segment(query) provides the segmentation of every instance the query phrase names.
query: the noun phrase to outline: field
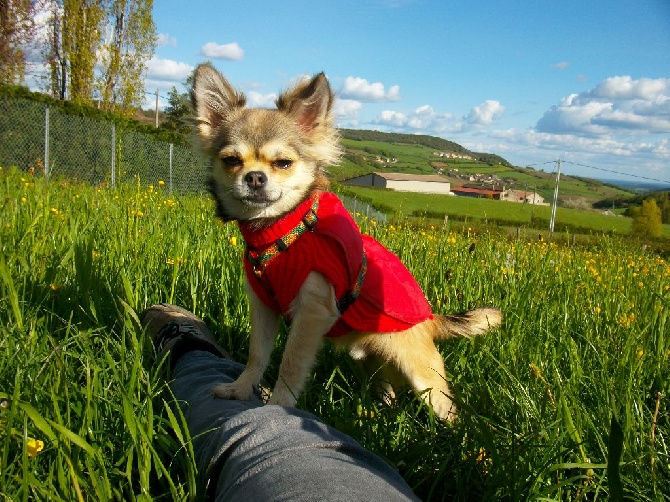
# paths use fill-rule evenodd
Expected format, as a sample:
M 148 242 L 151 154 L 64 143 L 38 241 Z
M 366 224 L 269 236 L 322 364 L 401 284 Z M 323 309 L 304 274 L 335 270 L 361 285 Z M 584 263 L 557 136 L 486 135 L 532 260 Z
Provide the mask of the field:
M 549 201 L 553 198 L 556 164 L 551 162 L 531 168 L 516 167 L 492 162 L 484 162 L 459 158 L 445 158 L 434 155 L 442 150 L 436 145 L 421 144 L 418 138 L 416 143 L 408 143 L 413 136 L 388 134 L 366 131 L 355 131 L 357 135 L 373 134 L 381 138 L 377 140 L 352 139 L 346 137 L 348 133 L 344 131 L 345 137 L 342 141 L 346 154 L 341 167 L 331 169 L 333 177 L 339 181 L 376 171 L 416 174 L 435 174 L 439 168 L 455 187 L 470 182 L 461 175 L 497 176 L 500 180 L 498 184 L 510 188 L 535 191 Z M 572 199 L 580 200 L 587 204 L 609 197 L 631 195 L 630 192 L 597 181 L 562 175 L 561 180 L 559 198 L 566 201 Z M 464 151 L 455 153 L 470 155 L 482 155 Z M 426 138 L 427 142 L 440 141 L 436 138 Z
M 362 219 L 361 225 L 399 255 L 415 275 L 437 313 L 450 313 L 481 305 L 497 305 L 505 314 L 503 327 L 481 338 L 446 342 L 440 346 L 461 412 L 454 424 L 441 423 L 411 393 L 402 394 L 393 406 L 382 405 L 368 390 L 368 380 L 348 358 L 326 347 L 298 405 L 347 433 L 395 466 L 423 500 L 670 500 L 670 329 L 670 264 L 633 240 L 593 235 L 578 246 L 540 240 L 515 240 L 473 227 L 415 226 L 405 219 L 384 226 Z M 155 367 L 137 316 L 147 306 L 162 301 L 180 304 L 204 318 L 235 358 L 245 361 L 249 330 L 241 269 L 241 240 L 236 226 L 215 221 L 213 204 L 207 198 L 169 196 L 164 185 L 127 184 L 113 190 L 65 181 L 50 181 L 5 168 L 0 178 L 0 500 L 185 500 L 202 496 L 184 419 L 173 405 L 164 369 Z M 275 352 L 268 379 L 277 374 L 279 351 Z
M 414 216 L 424 220 L 433 219 L 436 224 L 441 223 L 446 215 L 453 221 L 465 222 L 466 226 L 489 227 L 506 227 L 532 230 L 534 234 L 543 233 L 547 236 L 552 207 L 493 200 L 489 199 L 414 193 L 374 188 L 348 186 L 340 188 L 346 193 L 368 202 L 383 212 Z M 599 211 L 574 209 L 558 207 L 556 213 L 555 232 L 589 234 L 599 233 L 625 235 L 631 234 L 632 218 L 603 214 Z M 670 239 L 670 225 L 663 225 L 661 237 Z

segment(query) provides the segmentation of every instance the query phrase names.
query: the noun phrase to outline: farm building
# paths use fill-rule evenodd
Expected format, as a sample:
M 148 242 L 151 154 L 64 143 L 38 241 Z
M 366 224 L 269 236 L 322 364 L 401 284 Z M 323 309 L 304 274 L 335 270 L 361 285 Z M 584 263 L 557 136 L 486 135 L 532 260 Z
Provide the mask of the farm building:
M 386 188 L 400 191 L 429 193 L 450 194 L 450 182 L 441 176 L 437 175 L 416 175 L 400 173 L 389 173 L 376 172 L 344 180 L 345 185 Z
M 509 189 L 503 191 L 500 199 L 514 202 L 527 203 L 537 205 L 547 205 L 544 201 L 543 197 L 537 193 L 532 191 L 518 190 Z
M 478 198 L 487 198 L 499 200 L 503 191 L 490 189 L 463 186 L 452 189 L 452 193 L 459 196 L 464 196 Z

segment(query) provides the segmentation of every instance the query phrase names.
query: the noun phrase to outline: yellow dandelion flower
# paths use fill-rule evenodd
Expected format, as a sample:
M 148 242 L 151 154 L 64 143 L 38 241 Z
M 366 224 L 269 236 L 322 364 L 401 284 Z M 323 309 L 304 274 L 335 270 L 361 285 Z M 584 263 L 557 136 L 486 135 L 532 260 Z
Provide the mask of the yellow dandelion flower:
M 164 186 L 165 184 L 166 183 L 162 180 L 159 180 L 158 183 L 159 186 Z
M 358 404 L 357 407 L 357 415 L 360 417 L 370 418 L 374 418 L 375 414 L 373 410 L 368 410 L 365 408 L 360 404 Z
M 51 208 L 50 210 L 51 214 L 56 215 L 60 214 L 59 213 L 59 210 L 56 208 Z
M 600 314 L 602 310 L 601 311 L 601 307 L 597 306 L 594 309 L 595 314 Z
M 639 348 L 636 352 L 636 356 L 638 359 L 642 357 L 644 354 L 644 350 L 641 348 Z
M 21 201 L 23 203 L 27 202 L 27 200 L 24 196 L 23 198 L 22 196 Z
M 234 247 L 236 247 L 237 243 L 237 239 L 236 236 L 231 236 L 229 240 L 230 245 Z
M 40 440 L 30 438 L 27 442 L 26 445 L 27 454 L 31 457 L 36 457 L 44 448 L 44 442 Z

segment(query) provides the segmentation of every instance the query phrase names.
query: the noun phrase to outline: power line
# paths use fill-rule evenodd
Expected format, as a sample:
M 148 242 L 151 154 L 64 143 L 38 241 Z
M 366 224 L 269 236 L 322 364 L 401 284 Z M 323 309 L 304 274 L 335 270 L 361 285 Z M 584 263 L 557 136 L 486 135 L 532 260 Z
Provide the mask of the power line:
M 577 166 L 611 173 L 623 176 L 627 176 L 656 182 L 670 184 L 670 181 L 653 178 L 645 176 L 628 173 L 624 173 L 605 168 L 601 168 L 589 165 L 582 164 L 568 161 L 563 161 L 563 162 Z

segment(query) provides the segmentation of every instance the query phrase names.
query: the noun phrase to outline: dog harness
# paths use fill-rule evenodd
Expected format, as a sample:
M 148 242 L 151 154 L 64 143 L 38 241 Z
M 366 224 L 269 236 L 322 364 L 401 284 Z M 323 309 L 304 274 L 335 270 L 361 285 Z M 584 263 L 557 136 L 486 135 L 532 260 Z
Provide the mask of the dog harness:
M 370 236 L 362 235 L 354 220 L 335 194 L 317 191 L 294 210 L 269 226 L 257 228 L 247 222 L 238 222 L 246 244 L 244 263 L 247 278 L 255 293 L 266 306 L 290 319 L 291 305 L 310 272 L 314 271 L 323 275 L 334 288 L 340 317 L 325 336 L 332 337 L 343 336 L 352 331 L 369 332 L 394 332 L 401 331 L 432 317 L 430 306 L 416 281 L 399 259 Z

